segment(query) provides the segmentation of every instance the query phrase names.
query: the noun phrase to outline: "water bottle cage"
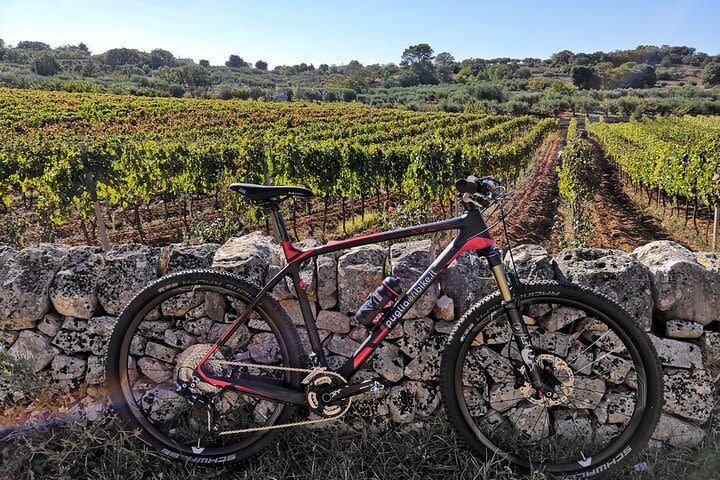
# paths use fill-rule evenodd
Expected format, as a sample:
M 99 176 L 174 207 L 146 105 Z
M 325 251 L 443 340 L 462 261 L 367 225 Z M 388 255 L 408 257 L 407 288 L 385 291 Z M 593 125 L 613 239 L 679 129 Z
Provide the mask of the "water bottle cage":
M 382 308 L 381 308 L 373 319 L 372 324 L 373 326 L 378 324 L 384 315 L 390 311 L 395 301 L 391 300 Z

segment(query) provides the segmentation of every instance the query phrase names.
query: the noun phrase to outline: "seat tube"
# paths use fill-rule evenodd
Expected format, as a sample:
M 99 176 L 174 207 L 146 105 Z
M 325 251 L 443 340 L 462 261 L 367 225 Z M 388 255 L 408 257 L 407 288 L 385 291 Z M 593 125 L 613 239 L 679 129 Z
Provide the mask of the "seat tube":
M 279 205 L 276 204 L 270 207 L 272 217 L 272 221 L 275 227 L 275 232 L 278 238 L 277 239 L 279 242 L 290 241 L 289 234 L 286 227 L 284 220 L 280 211 Z

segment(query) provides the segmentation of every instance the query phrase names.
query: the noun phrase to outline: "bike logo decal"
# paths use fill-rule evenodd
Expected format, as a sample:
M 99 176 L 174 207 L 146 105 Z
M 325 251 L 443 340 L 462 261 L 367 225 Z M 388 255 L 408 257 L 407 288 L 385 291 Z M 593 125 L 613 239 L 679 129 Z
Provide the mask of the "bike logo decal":
M 397 306 L 395 310 L 390 317 L 386 320 L 385 325 L 388 329 L 392 329 L 395 321 L 401 317 L 409 307 L 410 305 L 434 279 L 437 275 L 437 273 L 434 269 L 430 269 L 426 277 L 418 280 L 410 291 L 406 295 L 403 301 L 399 304 Z

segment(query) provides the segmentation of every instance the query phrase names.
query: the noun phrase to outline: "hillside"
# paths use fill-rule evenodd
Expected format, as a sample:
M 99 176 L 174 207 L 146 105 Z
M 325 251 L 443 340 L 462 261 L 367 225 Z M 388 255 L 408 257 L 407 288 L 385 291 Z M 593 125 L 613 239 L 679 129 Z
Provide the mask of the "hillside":
M 565 112 L 628 116 L 633 113 L 720 114 L 720 91 L 714 87 L 720 83 L 718 57 L 684 46 L 640 46 L 633 49 L 590 53 L 557 52 L 547 59 L 531 58 L 469 58 L 457 61 L 450 52 L 436 52 L 427 44 L 411 45 L 399 57 L 400 63 L 363 65 L 355 60 L 343 65 L 311 64 L 279 65 L 269 69 L 265 60 L 250 62 L 232 54 L 224 65 L 210 65 L 209 61 L 176 58 L 169 50 L 157 49 L 147 52 L 125 48 L 116 48 L 94 55 L 85 44 L 51 47 L 41 41 L 23 41 L 12 47 L 0 41 L 0 86 L 81 92 L 105 92 L 143 96 L 160 96 L 324 102 L 357 101 L 374 106 L 420 110 L 506 114 L 554 115 Z

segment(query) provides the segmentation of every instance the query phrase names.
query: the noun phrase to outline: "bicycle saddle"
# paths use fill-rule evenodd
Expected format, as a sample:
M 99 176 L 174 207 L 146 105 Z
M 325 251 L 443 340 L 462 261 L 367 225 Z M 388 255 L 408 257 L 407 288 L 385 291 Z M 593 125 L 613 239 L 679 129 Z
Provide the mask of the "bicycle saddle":
M 255 202 L 266 202 L 272 199 L 276 199 L 281 201 L 290 196 L 310 197 L 314 196 L 313 192 L 307 188 L 291 186 L 271 186 L 243 183 L 232 183 L 229 188 L 234 191 L 243 195 Z

